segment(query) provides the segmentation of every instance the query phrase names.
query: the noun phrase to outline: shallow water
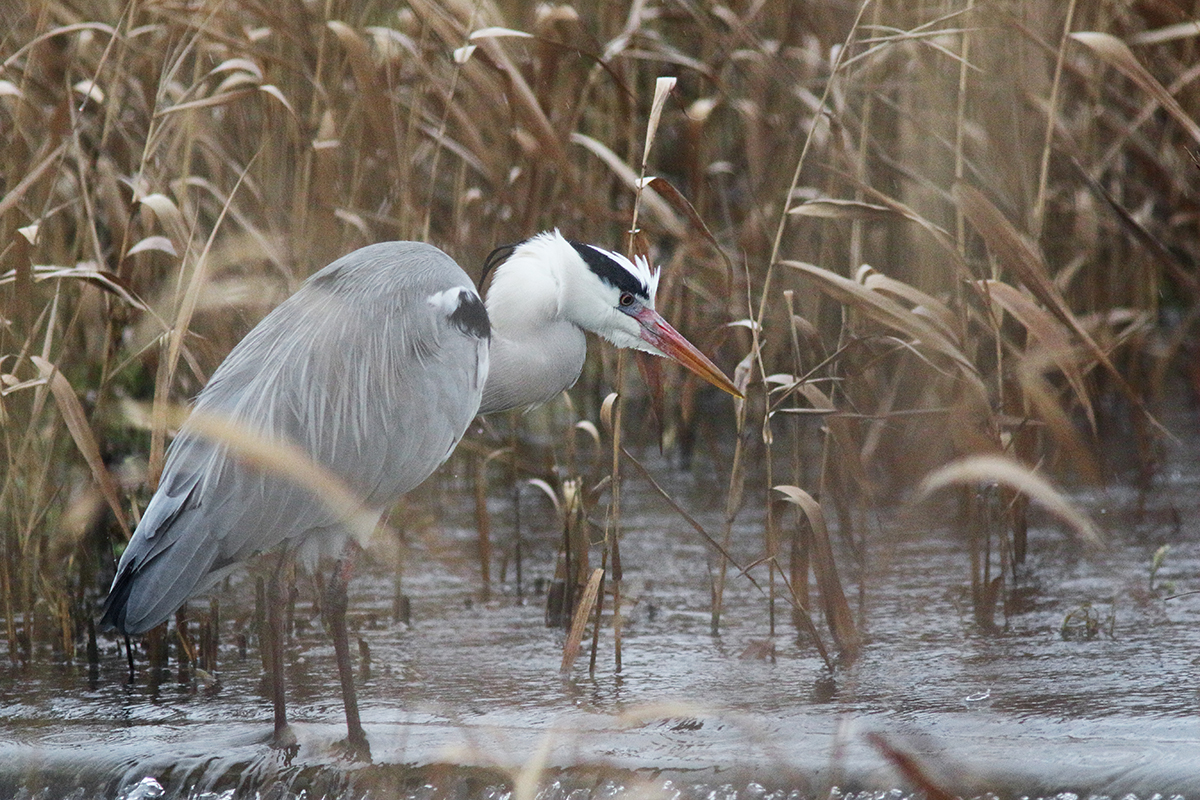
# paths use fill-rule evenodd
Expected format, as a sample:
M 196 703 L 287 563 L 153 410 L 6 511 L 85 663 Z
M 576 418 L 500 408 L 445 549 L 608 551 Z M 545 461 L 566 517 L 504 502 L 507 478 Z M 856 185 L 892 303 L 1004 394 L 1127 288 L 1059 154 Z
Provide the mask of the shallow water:
M 781 603 L 776 637 L 769 638 L 765 599 L 748 581 L 731 574 L 720 637 L 710 635 L 709 596 L 711 552 L 695 533 L 634 476 L 625 487 L 623 666 L 615 673 L 611 627 L 602 632 L 595 676 L 589 676 L 585 654 L 567 679 L 559 678 L 563 632 L 544 627 L 542 596 L 514 597 L 512 577 L 492 603 L 477 603 L 470 552 L 474 534 L 466 509 L 448 515 L 433 533 L 412 537 L 403 583 L 412 604 L 412 625 L 392 624 L 393 577 L 386 564 L 394 543 L 382 542 L 352 586 L 352 621 L 371 650 L 371 674 L 360 682 L 360 702 L 375 761 L 369 765 L 346 762 L 333 745 L 344 733 L 332 649 L 313 619 L 288 652 L 289 708 L 301 748 L 293 760 L 265 745 L 272 717 L 254 644 L 242 655 L 231 634 L 222 643 L 217 685 L 192 680 L 130 685 L 116 642 L 103 642 L 100 670 L 41 662 L 29 669 L 0 665 L 0 797 L 28 797 L 466 797 L 502 800 L 525 784 L 544 800 L 640 794 L 670 798 L 797 798 L 862 793 L 861 797 L 900 798 L 911 788 L 867 737 L 872 731 L 917 757 L 939 783 L 964 796 L 1200 796 L 1199 595 L 1169 596 L 1200 587 L 1200 542 L 1196 532 L 1200 457 L 1178 444 L 1169 464 L 1146 496 L 1118 486 L 1080 497 L 1106 530 L 1107 550 L 1085 550 L 1052 524 L 1032 531 L 1029 563 L 1001 630 L 987 633 L 971 621 L 967 546 L 956 536 L 908 514 L 905 524 L 881 517 L 867 570 L 859 574 L 842 555 L 853 601 L 869 639 L 860 660 L 830 676 L 812 646 L 792 632 Z M 721 530 L 710 482 L 655 463 L 654 471 L 711 531 Z M 525 584 L 550 576 L 554 543 L 548 513 L 528 535 Z M 760 522 L 748 508 L 735 531 L 734 556 L 749 563 L 758 553 Z M 1096 636 L 1063 637 L 1064 618 L 1088 606 L 1101 625 Z M 1171 547 L 1151 589 L 1149 560 L 1162 543 Z M 312 594 L 304 586 L 296 614 L 309 620 Z M 222 613 L 233 627 L 237 604 L 227 599 Z

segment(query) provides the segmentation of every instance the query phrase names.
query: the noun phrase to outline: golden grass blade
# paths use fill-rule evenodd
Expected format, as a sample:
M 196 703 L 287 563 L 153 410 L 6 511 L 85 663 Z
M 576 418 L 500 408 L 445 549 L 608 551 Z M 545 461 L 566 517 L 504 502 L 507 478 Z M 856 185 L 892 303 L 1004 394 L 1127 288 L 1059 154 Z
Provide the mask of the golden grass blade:
M 43 32 L 19 48 L 0 65 L 0 71 L 6 71 L 30 50 L 44 41 L 69 34 L 86 31 L 91 32 L 102 33 L 109 37 L 118 38 L 117 30 L 110 25 L 98 22 L 82 22 L 62 26 Z
M 1142 64 L 1123 41 L 1110 34 L 1102 32 L 1073 32 L 1070 37 L 1089 48 L 1093 53 L 1138 85 L 1155 99 L 1192 137 L 1196 142 L 1200 144 L 1200 125 L 1187 113 L 1176 99 Z
M 18 228 L 18 233 L 24 237 L 28 244 L 36 246 L 38 242 L 38 233 L 41 224 L 36 222 L 29 225 Z
M 17 184 L 0 199 L 0 217 L 6 213 L 21 200 L 29 189 L 39 180 L 46 170 L 58 162 L 65 152 L 69 142 L 64 141 L 48 154 L 35 166 L 26 173 Z
M 1172 280 L 1187 291 L 1192 299 L 1200 298 L 1200 282 L 1192 271 L 1192 266 L 1189 259 L 1170 249 L 1112 195 L 1103 184 L 1092 175 L 1076 158 L 1072 157 L 1070 162 L 1095 196 L 1102 200 L 1114 213 L 1121 226 L 1152 255 L 1170 275 Z
M 1148 45 L 1159 44 L 1189 38 L 1200 37 L 1200 21 L 1190 20 L 1136 33 L 1128 37 L 1128 43 L 1135 45 Z
M 282 476 L 307 489 L 338 517 L 360 543 L 366 542 L 381 523 L 379 509 L 367 507 L 361 498 L 336 475 L 312 459 L 307 452 L 295 444 L 267 436 L 231 418 L 200 412 L 191 412 L 177 407 L 167 411 L 168 423 L 175 427 L 186 424 L 190 433 L 218 442 L 233 457 L 250 466 Z
M 648 187 L 657 193 L 677 211 L 685 217 L 694 229 L 699 233 L 719 252 L 724 256 L 724 252 L 709 229 L 692 204 L 668 181 L 661 177 L 653 176 L 639 180 L 638 186 L 644 188 Z
M 859 183 L 859 187 L 866 195 L 874 198 L 881 205 L 893 211 L 902 218 L 915 224 L 929 234 L 934 241 L 946 254 L 952 258 L 957 268 L 966 276 L 971 275 L 966 264 L 958 250 L 956 239 L 945 229 L 917 212 L 908 205 L 889 196 L 873 186 Z
M 215 88 L 211 94 L 218 95 L 242 89 L 251 88 L 249 89 L 257 88 L 261 82 L 261 74 L 255 74 L 240 70 L 237 70 L 226 76 Z
M 826 219 L 843 219 L 869 221 L 890 221 L 898 219 L 909 219 L 909 217 L 897 210 L 886 206 L 851 200 L 828 198 L 829 199 L 811 200 L 791 209 L 787 212 L 792 215 Z
M 1044 375 L 1055 366 L 1043 349 L 1017 357 L 1014 372 L 1021 394 L 1021 400 L 1027 407 L 1026 415 L 1018 419 L 998 418 L 1014 430 L 1028 427 L 1035 420 L 1061 451 L 1063 460 L 1086 481 L 1097 484 L 1104 482 L 1104 475 L 1097 461 L 1096 453 L 1081 437 L 1076 421 L 1070 414 L 1068 404 L 1063 402 L 1061 388 L 1052 384 Z
M 72 88 L 76 92 L 87 101 L 91 102 L 98 106 L 104 105 L 105 95 L 103 89 L 94 82 L 90 80 L 82 80 L 74 84 Z
M 656 428 L 661 449 L 664 430 L 663 426 L 666 419 L 666 385 L 663 373 L 663 366 L 664 360 L 645 352 L 634 352 L 634 358 L 635 364 L 646 388 L 650 403 L 650 419 L 648 423 Z
M 583 636 L 586 630 L 587 622 L 596 604 L 601 580 L 604 574 L 604 570 L 596 567 L 592 572 L 585 589 L 575 609 L 570 632 L 565 644 L 560 673 L 564 675 L 569 673 L 578 657 Z M 567 592 L 572 591 L 574 587 L 568 585 Z
M 46 381 L 75 444 L 91 471 L 94 480 L 127 539 L 131 534 L 121 502 L 119 488 L 103 461 L 98 443 L 79 400 L 66 377 L 53 364 L 38 356 L 30 356 L 41 378 Z
M 476 41 L 488 38 L 535 38 L 530 33 L 510 28 L 495 26 L 474 30 L 468 37 L 470 41 Z
M 279 87 L 273 84 L 262 84 L 257 87 L 259 92 L 266 94 L 274 99 L 282 105 L 289 113 L 294 118 L 296 118 L 296 112 Z
M 1041 254 L 982 193 L 965 183 L 954 186 L 953 194 L 965 216 L 984 240 L 990 252 L 1053 314 L 1076 334 L 1093 356 L 1112 376 L 1118 386 L 1151 424 L 1166 435 L 1170 435 L 1154 417 L 1143 401 L 1073 313 L 1051 279 Z
M 601 447 L 601 439 L 599 431 L 594 423 L 589 420 L 581 420 L 575 423 L 575 429 L 584 431 L 591 439 L 595 447 Z
M 958 317 L 944 302 L 910 285 L 879 272 L 868 265 L 864 265 L 856 272 L 855 280 L 870 290 L 895 296 L 912 305 L 914 314 L 919 314 L 937 325 L 941 333 L 948 339 L 960 347 L 964 338 L 959 330 Z
M 917 497 L 923 499 L 942 488 L 953 485 L 974 485 L 980 483 L 999 483 L 1023 494 L 1040 504 L 1072 528 L 1080 538 L 1092 545 L 1103 547 L 1103 542 L 1095 525 L 1089 517 L 1079 509 L 1048 481 L 1029 468 L 1012 458 L 1002 455 L 976 455 L 962 458 L 929 473 L 922 481 L 917 491 Z
M 1093 432 L 1097 430 L 1093 406 L 1083 380 L 1083 373 L 1079 365 L 1079 354 L 1071 339 L 1071 332 L 1052 315 L 1015 287 L 1000 281 L 989 280 L 979 282 L 983 294 L 993 299 L 1019 322 L 1040 346 L 1040 350 L 1054 363 L 1069 383 L 1079 403 L 1084 409 Z
M 507 80 L 515 108 L 528 125 L 538 143 L 544 148 L 544 155 L 559 166 L 567 175 L 572 172 L 562 141 L 549 119 L 536 94 L 529 85 L 520 69 L 512 60 L 497 38 L 485 38 L 480 40 L 479 46 Z
M 160 118 L 181 112 L 229 104 L 252 95 L 256 92 L 256 88 L 246 88 L 209 96 L 181 103 L 157 110 L 155 116 Z
M 84 262 L 72 267 L 63 267 L 47 265 L 33 265 L 31 279 L 36 283 L 49 280 L 70 279 L 80 280 L 98 287 L 119 298 L 124 302 L 140 310 L 147 310 L 146 306 L 133 292 L 129 285 L 115 273 L 97 268 L 95 262 Z M 18 279 L 15 269 L 0 275 L 0 285 L 12 283 Z
M 381 81 L 367 41 L 357 30 L 338 20 L 328 20 L 326 24 L 346 53 L 361 100 L 362 107 L 372 135 L 380 146 L 390 142 L 392 126 L 391 121 L 390 99 Z
M 815 280 L 823 291 L 832 298 L 883 326 L 901 333 L 917 341 L 930 350 L 942 354 L 956 363 L 964 375 L 976 376 L 975 367 L 957 346 L 938 329 L 891 298 L 835 273 L 807 263 L 795 261 L 779 262 Z
M 550 757 L 554 747 L 560 743 L 565 733 L 552 726 L 539 740 L 535 750 L 514 774 L 512 781 L 513 788 L 512 800 L 537 800 L 542 779 L 546 775 Z
M 921 794 L 928 800 L 957 800 L 958 796 L 945 788 L 931 777 L 927 766 L 919 756 L 895 746 L 884 734 L 877 731 L 868 731 L 865 736 L 868 742 L 876 748 L 904 779 L 908 783 L 918 788 Z
M 645 172 L 652 147 L 660 122 L 663 109 L 669 95 L 676 83 L 676 77 L 657 77 L 655 87 L 655 91 L 650 112 L 648 117 L 642 161 L 642 171 Z
M 199 301 L 200 291 L 206 281 L 208 246 L 194 264 L 191 277 L 181 300 L 169 337 L 168 346 L 163 400 L 173 381 L 174 375 L 194 313 Z M 211 246 L 212 239 L 208 242 Z
M 835 641 L 845 657 L 854 659 L 861 645 L 852 612 L 846 599 L 844 589 L 838 574 L 828 530 L 820 504 L 808 493 L 796 486 L 788 485 L 778 485 L 773 488 L 787 500 L 800 508 L 811 528 L 814 547 L 813 567 L 816 577 L 827 624 Z
M 172 241 L 168 237 L 159 235 L 152 235 L 144 238 L 133 245 L 126 253 L 126 257 L 140 253 L 150 251 L 155 251 L 162 252 L 177 258 L 178 254 Z
M 598 157 L 624 183 L 636 193 L 640 179 L 636 172 L 623 161 L 620 157 L 604 144 L 594 138 L 578 132 L 571 132 L 570 141 L 583 147 Z M 678 238 L 686 236 L 687 229 L 683 222 L 674 213 L 671 208 L 652 187 L 642 193 L 642 202 L 662 227 L 669 233 Z
M 177 252 L 182 252 L 188 239 L 188 233 L 187 226 L 177 205 L 170 197 L 160 193 L 152 193 L 138 198 L 140 204 L 149 208 L 164 227 L 167 235 Z
M 259 65 L 254 60 L 244 57 L 232 57 L 219 64 L 210 71 L 209 76 L 225 73 L 245 73 L 256 83 L 263 81 L 263 73 Z
M 655 176 L 639 180 L 639 186 L 647 186 L 656 192 L 680 214 L 687 219 L 693 230 L 700 234 L 722 258 L 726 267 L 726 276 L 725 292 L 729 291 L 732 285 L 734 268 L 732 262 L 691 202 L 668 181 L 661 177 Z
M 561 515 L 563 511 L 559 497 L 552 487 L 545 480 L 538 478 L 532 478 L 527 481 L 528 485 L 532 486 L 540 490 L 550 501 L 554 507 L 556 512 Z
M 601 422 L 607 432 L 611 434 L 614 428 L 614 408 L 619 395 L 615 392 L 610 392 L 604 399 L 601 406 L 600 413 Z
M 1067 323 L 1072 314 L 1051 279 L 1041 253 L 1036 246 L 1013 225 L 1008 219 L 982 192 L 967 184 L 959 183 L 954 186 L 952 193 L 959 207 L 986 244 L 989 250 L 1001 265 L 1015 276 L 1045 305 Z

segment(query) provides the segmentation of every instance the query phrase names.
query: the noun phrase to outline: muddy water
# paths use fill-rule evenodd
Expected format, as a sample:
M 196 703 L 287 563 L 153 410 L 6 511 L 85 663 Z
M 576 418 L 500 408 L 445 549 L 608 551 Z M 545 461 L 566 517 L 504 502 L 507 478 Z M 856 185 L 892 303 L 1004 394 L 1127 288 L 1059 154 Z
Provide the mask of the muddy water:
M 1086 551 L 1050 522 L 1033 530 L 1029 565 L 998 631 L 983 631 L 973 621 L 968 598 L 969 556 L 962 538 L 931 523 L 881 516 L 865 569 L 841 554 L 869 642 L 857 663 L 830 676 L 810 644 L 792 633 L 781 606 L 778 635 L 770 639 L 764 596 L 744 578 L 731 577 L 720 636 L 710 635 L 709 592 L 712 553 L 676 514 L 633 477 L 626 484 L 624 665 L 615 672 L 611 629 L 603 632 L 594 676 L 583 659 L 566 680 L 559 677 L 563 632 L 546 628 L 534 580 L 549 577 L 554 535 L 546 507 L 526 498 L 525 598 L 516 597 L 512 573 L 494 601 L 478 604 L 470 553 L 474 533 L 466 508 L 441 520 L 436 532 L 411 538 L 403 586 L 413 605 L 410 626 L 391 622 L 393 582 L 386 541 L 353 584 L 353 619 L 370 650 L 370 672 L 360 682 L 360 701 L 375 760 L 369 765 L 347 762 L 334 745 L 344 732 L 331 649 L 312 617 L 308 589 L 303 586 L 296 614 L 305 622 L 289 653 L 289 698 L 300 749 L 292 760 L 265 745 L 271 714 L 253 641 L 243 654 L 231 631 L 222 645 L 218 680 L 130 684 L 115 642 L 104 643 L 100 670 L 46 663 L 20 670 L 0 661 L 0 796 L 45 798 L 260 797 L 455 797 L 503 800 L 522 787 L 545 800 L 638 794 L 668 798 L 902 797 L 913 788 L 871 742 L 873 732 L 916 757 L 939 783 L 962 795 L 1200 797 L 1200 595 L 1171 596 L 1200 587 L 1200 457 L 1179 444 L 1151 492 L 1142 495 L 1118 485 L 1080 497 L 1106 530 L 1108 549 Z M 712 480 L 673 472 L 660 462 L 654 471 L 712 532 L 721 530 Z M 749 508 L 734 534 L 734 556 L 749 563 L 759 553 L 761 524 Z M 1090 615 L 1096 629 L 1064 637 L 1063 624 Z M 1163 543 L 1171 547 L 1150 585 L 1150 559 Z M 230 632 L 239 612 L 231 599 L 223 611 Z M 231 596 L 250 593 L 247 580 Z M 496 530 L 498 547 L 511 534 Z

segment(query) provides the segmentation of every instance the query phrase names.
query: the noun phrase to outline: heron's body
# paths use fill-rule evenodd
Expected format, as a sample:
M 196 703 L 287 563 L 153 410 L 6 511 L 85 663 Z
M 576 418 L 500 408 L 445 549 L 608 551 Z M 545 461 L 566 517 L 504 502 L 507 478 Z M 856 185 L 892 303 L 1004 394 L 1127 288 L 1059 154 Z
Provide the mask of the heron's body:
M 660 318 L 653 307 L 657 276 L 642 258 L 633 262 L 598 248 L 569 242 L 554 231 L 521 243 L 495 274 L 486 311 L 469 277 L 451 258 L 432 246 L 409 242 L 380 243 L 355 251 L 316 273 L 299 291 L 262 320 L 230 354 L 195 401 L 195 410 L 298 448 L 380 513 L 429 476 L 451 453 L 475 415 L 544 402 L 576 382 L 586 355 L 585 329 L 596 332 L 616 344 L 670 356 L 728 391 L 737 392 L 718 369 Z M 261 552 L 278 548 L 312 562 L 322 555 L 341 556 L 351 535 L 342 513 L 288 477 L 245 463 L 219 442 L 202 436 L 186 424 L 170 448 L 159 487 L 121 559 L 101 622 L 125 633 L 142 633 L 164 621 L 190 597 L 211 586 L 225 571 Z M 342 618 L 339 660 L 351 739 L 365 748 L 348 662 Z M 286 726 L 281 689 L 276 689 L 276 730 Z M 343 606 L 345 577 L 336 580 Z
M 263 435 L 296 444 L 380 512 L 427 477 L 447 458 L 475 415 L 488 371 L 488 322 L 472 282 L 456 263 L 436 248 L 418 243 L 385 243 L 367 247 L 324 268 L 252 330 L 221 365 L 195 402 L 195 411 L 224 416 Z M 206 589 L 230 567 L 283 543 L 310 563 L 321 555 L 339 556 L 349 533 L 328 504 L 297 483 L 234 459 L 219 442 L 190 435 L 186 429 L 172 444 L 159 487 L 123 556 L 105 620 L 126 633 L 143 633 L 166 619 L 188 598 Z

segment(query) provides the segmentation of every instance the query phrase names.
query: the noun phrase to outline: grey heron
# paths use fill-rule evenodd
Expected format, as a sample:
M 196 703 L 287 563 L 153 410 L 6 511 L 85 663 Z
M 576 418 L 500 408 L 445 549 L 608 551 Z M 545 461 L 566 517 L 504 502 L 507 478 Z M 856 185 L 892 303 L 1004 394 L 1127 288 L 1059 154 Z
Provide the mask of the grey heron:
M 669 357 L 723 390 L 741 396 L 730 380 L 654 310 L 658 275 L 643 257 L 631 259 L 595 246 L 570 241 L 554 230 L 519 243 L 496 269 L 485 307 L 470 278 L 453 259 L 431 245 L 413 242 L 379 243 L 354 251 L 317 272 L 236 345 L 195 400 L 194 413 L 223 416 L 256 433 L 295 445 L 352 489 L 379 516 L 402 495 L 420 484 L 450 455 L 476 415 L 543 403 L 575 383 L 586 357 L 586 330 L 618 345 Z M 191 597 L 210 588 L 239 563 L 270 549 L 312 565 L 323 555 L 339 561 L 324 600 L 339 666 L 350 746 L 370 754 L 359 716 L 345 628 L 346 590 L 350 561 L 361 545 L 342 515 L 294 481 L 240 460 L 221 444 L 184 423 L 169 449 L 160 483 L 121 558 L 102 612 L 101 624 L 125 634 L 141 634 L 165 621 Z M 270 649 L 276 741 L 285 741 L 288 731 L 283 696 L 281 643 Z M 271 635 L 281 638 L 277 619 Z

